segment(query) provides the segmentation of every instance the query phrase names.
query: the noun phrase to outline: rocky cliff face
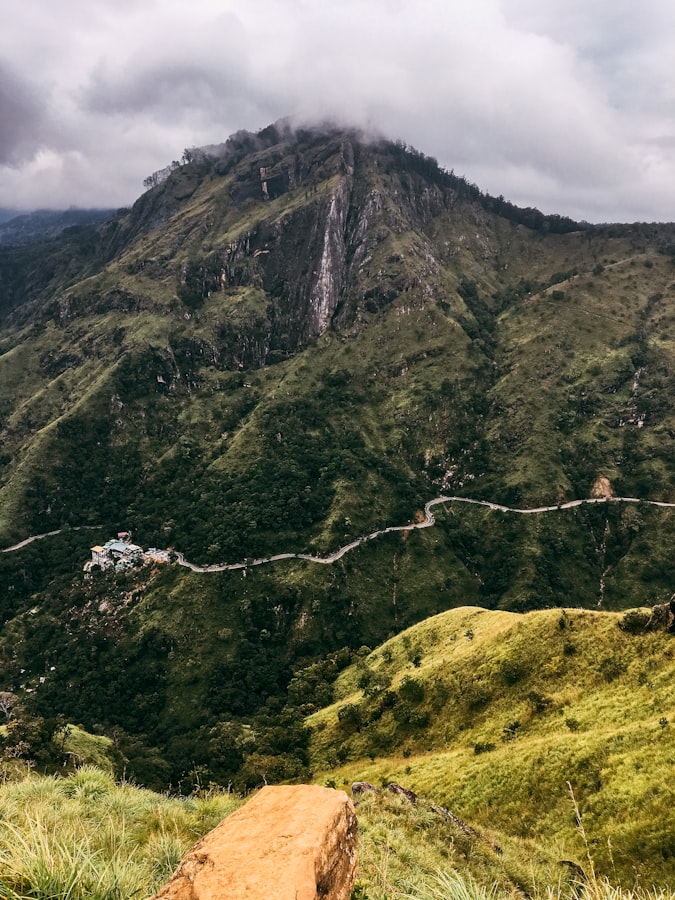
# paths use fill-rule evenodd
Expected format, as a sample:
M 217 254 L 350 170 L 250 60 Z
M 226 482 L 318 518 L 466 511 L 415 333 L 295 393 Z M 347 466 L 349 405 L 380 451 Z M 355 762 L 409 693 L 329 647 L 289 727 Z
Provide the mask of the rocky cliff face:
M 315 282 L 310 293 L 310 308 L 308 312 L 308 338 L 317 337 L 330 327 L 333 315 L 339 304 L 344 281 L 346 249 L 345 244 L 345 229 L 351 193 L 351 177 L 342 177 L 331 197 L 326 217 L 322 251 Z

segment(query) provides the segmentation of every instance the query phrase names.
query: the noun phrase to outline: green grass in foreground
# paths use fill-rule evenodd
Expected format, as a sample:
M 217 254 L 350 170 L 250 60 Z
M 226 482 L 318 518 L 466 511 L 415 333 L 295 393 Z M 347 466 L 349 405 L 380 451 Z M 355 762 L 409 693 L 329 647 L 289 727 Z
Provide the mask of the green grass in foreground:
M 85 767 L 66 778 L 26 775 L 18 781 L 6 781 L 0 788 L 0 900 L 143 900 L 157 891 L 167 880 L 188 848 L 241 804 L 241 797 L 215 793 L 200 798 L 174 799 L 124 783 L 116 784 L 109 774 L 92 767 Z M 352 896 L 356 900 L 482 900 L 529 896 L 543 900 L 666 900 L 674 895 L 668 891 L 634 889 L 623 892 L 595 876 L 591 859 L 585 860 L 586 883 L 581 887 L 578 874 L 559 865 L 555 852 L 545 853 L 524 840 L 510 840 L 498 853 L 485 832 L 483 839 L 468 835 L 421 800 L 415 807 L 397 796 L 368 794 L 358 802 L 360 876 Z
M 359 826 L 359 879 L 353 895 L 354 900 L 502 900 L 528 897 L 540 900 L 667 900 L 675 895 L 669 887 L 653 888 L 637 884 L 622 889 L 611 879 L 597 875 L 592 858 L 592 849 L 583 829 L 579 826 L 579 838 L 586 852 L 579 867 L 561 861 L 559 844 L 543 847 L 535 842 L 485 831 L 471 835 L 464 832 L 422 799 L 414 806 L 402 798 L 385 793 L 366 794 L 357 803 Z M 571 813 L 575 807 L 571 797 L 568 807 Z
M 29 776 L 19 782 L 7 782 L 0 790 L 0 899 L 36 898 L 43 900 L 139 900 L 156 892 L 168 879 L 186 850 L 241 803 L 240 799 L 226 793 L 190 800 L 173 799 L 127 784 L 116 784 L 110 775 L 93 767 L 84 767 L 68 778 Z

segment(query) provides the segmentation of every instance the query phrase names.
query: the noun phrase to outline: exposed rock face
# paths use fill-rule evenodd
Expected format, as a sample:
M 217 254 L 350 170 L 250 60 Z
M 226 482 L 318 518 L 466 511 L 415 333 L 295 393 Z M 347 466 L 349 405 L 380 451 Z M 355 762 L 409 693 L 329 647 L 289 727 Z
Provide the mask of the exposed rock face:
M 194 846 L 184 858 L 171 880 L 156 896 L 156 900 L 277 900 L 349 900 L 356 872 L 357 821 L 352 803 L 344 792 L 313 785 L 295 786 L 267 786 L 243 807 L 225 820 Z
M 591 497 L 599 499 L 602 498 L 610 498 L 614 496 L 612 486 L 608 478 L 603 475 L 599 475 L 595 481 L 591 490 Z
M 310 332 L 312 336 L 320 335 L 328 328 L 339 301 L 346 253 L 344 235 L 351 190 L 351 178 L 343 176 L 332 196 L 326 219 L 323 247 L 319 269 L 310 299 L 311 308 L 310 313 L 311 319 Z
M 352 795 L 355 798 L 367 793 L 372 793 L 379 794 L 380 790 L 375 786 L 368 782 L 354 782 L 351 787 Z
M 416 805 L 418 801 L 418 796 L 412 791 L 401 786 L 396 783 L 390 783 L 388 786 L 388 791 L 397 796 L 401 796 L 413 805 Z

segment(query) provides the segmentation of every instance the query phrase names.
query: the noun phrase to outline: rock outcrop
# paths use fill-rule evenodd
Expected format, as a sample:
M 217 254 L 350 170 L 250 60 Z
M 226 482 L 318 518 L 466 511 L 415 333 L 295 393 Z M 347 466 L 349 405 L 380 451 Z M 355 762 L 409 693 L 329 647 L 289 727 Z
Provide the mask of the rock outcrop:
M 614 497 L 614 492 L 611 483 L 607 477 L 603 475 L 599 475 L 596 479 L 592 487 L 590 494 L 591 498 L 602 499 L 600 498 L 608 499 Z
M 344 792 L 313 785 L 267 786 L 243 807 L 227 818 L 190 850 L 169 882 L 153 900 L 288 900 L 349 900 L 356 873 L 357 823 L 353 804 Z
M 353 782 L 351 788 L 353 798 L 357 798 L 364 794 L 371 793 L 379 794 L 380 790 L 375 786 L 368 782 L 363 781 L 363 782 Z

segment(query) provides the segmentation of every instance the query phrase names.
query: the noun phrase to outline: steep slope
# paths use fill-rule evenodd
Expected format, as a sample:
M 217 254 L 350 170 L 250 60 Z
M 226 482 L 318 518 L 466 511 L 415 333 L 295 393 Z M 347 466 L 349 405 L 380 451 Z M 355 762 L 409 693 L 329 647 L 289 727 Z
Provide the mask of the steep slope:
M 525 504 L 586 495 L 598 474 L 605 474 L 625 492 L 665 497 L 672 486 L 667 450 L 669 428 L 667 303 L 673 272 L 667 250 L 672 228 L 590 229 L 563 234 L 533 230 L 488 211 L 478 191 L 395 145 L 365 145 L 350 133 L 299 134 L 273 128 L 253 146 L 242 139 L 229 154 L 184 165 L 93 237 L 92 258 L 111 261 L 79 283 L 63 289 L 64 279 L 33 287 L 6 327 L 0 356 L 3 418 L 2 530 L 8 539 L 71 524 L 131 522 L 142 539 L 174 543 L 210 562 L 295 545 L 327 547 L 337 537 L 334 523 L 349 518 L 359 529 L 406 516 L 440 484 Z M 288 485 L 279 497 L 256 489 L 259 459 L 267 464 L 266 480 Z M 277 528 L 279 509 L 290 512 L 290 526 Z
M 364 780 L 378 784 L 394 780 L 493 835 L 532 840 L 586 865 L 585 850 L 575 827 L 567 781 L 575 793 L 598 872 L 621 879 L 624 884 L 673 884 L 674 793 L 669 772 L 675 760 L 673 725 L 673 637 L 644 610 L 623 615 L 569 610 L 538 611 L 524 615 L 464 608 L 438 615 L 398 635 L 341 673 L 334 685 L 335 704 L 309 716 L 311 767 L 336 784 Z

